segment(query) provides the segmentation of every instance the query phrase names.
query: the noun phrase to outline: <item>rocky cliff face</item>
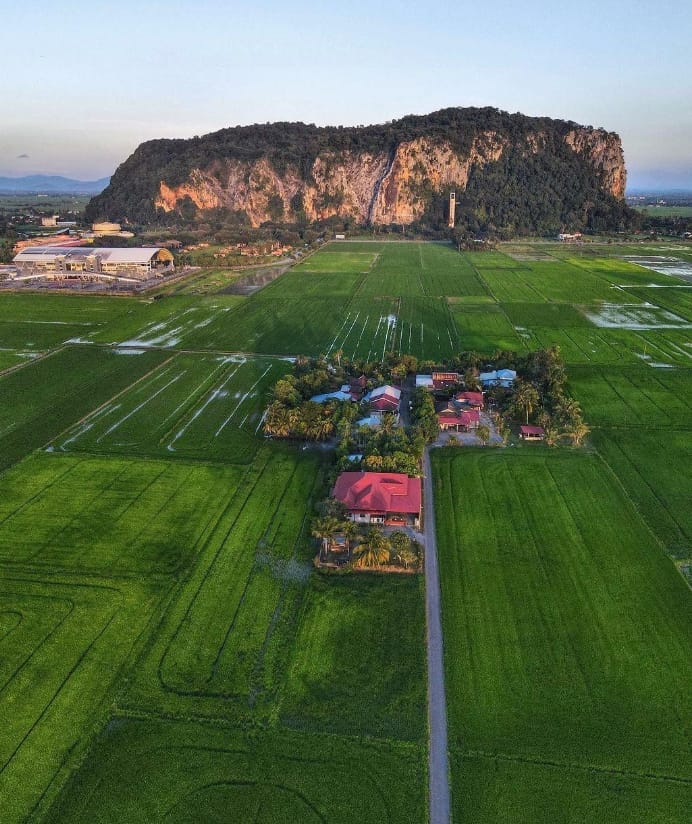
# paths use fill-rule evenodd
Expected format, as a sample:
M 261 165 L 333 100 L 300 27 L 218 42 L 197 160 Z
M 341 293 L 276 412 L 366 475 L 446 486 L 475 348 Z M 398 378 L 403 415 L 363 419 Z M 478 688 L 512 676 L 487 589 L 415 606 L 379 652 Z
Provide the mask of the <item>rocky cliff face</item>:
M 599 174 L 603 188 L 619 200 L 624 199 L 626 187 L 626 171 L 620 138 L 616 135 L 598 130 L 579 129 L 569 131 L 565 137 L 566 144 L 574 151 L 586 157 Z
M 184 183 L 171 187 L 162 179 L 154 205 L 165 212 L 176 211 L 187 197 L 199 210 L 222 208 L 245 213 L 251 225 L 256 227 L 269 220 L 295 221 L 300 210 L 310 222 L 336 216 L 355 218 L 359 223 L 408 224 L 422 217 L 430 193 L 452 188 L 464 191 L 472 168 L 499 160 L 508 144 L 507 138 L 493 132 L 485 132 L 475 138 L 469 153 L 461 154 L 447 142 L 423 138 L 400 143 L 392 153 L 364 154 L 326 152 L 314 159 L 309 182 L 302 179 L 297 168 L 290 165 L 279 174 L 266 157 L 250 162 L 230 160 L 207 169 L 193 169 Z M 583 129 L 570 131 L 564 139 L 569 148 L 583 156 L 598 173 L 604 189 L 620 200 L 624 197 L 626 175 L 619 138 Z M 537 133 L 526 136 L 527 151 L 538 152 L 543 148 L 543 135 Z
M 89 205 L 88 216 L 128 217 L 126 205 L 134 218 L 142 221 L 144 213 L 203 219 L 205 211 L 223 209 L 240 215 L 255 228 L 267 221 L 317 221 L 335 216 L 352 219 L 359 223 L 406 224 L 422 219 L 434 195 L 445 195 L 451 188 L 463 194 L 472 174 L 481 175 L 503 163 L 503 181 L 513 176 L 521 183 L 527 171 L 517 170 L 518 158 L 554 158 L 543 165 L 554 170 L 562 161 L 561 175 L 568 175 L 569 157 L 578 158 L 578 166 L 586 181 L 582 188 L 621 200 L 624 196 L 626 176 L 620 140 L 616 134 L 568 123 L 486 110 L 454 109 L 419 117 L 409 117 L 385 126 L 344 130 L 319 129 L 294 123 L 232 129 L 188 141 L 153 141 L 142 146 L 116 173 L 110 187 Z M 134 167 L 145 173 L 136 177 Z M 560 190 L 554 180 L 550 187 Z

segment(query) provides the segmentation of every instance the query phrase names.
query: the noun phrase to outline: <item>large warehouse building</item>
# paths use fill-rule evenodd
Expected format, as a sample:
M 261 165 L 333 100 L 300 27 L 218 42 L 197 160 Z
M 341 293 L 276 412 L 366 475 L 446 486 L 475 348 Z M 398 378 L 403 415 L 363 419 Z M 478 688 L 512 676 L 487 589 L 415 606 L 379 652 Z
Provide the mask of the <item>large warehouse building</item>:
M 26 280 L 35 278 L 58 279 L 120 280 L 138 282 L 171 273 L 174 268 L 172 253 L 168 249 L 155 247 L 119 248 L 97 248 L 85 246 L 76 247 L 58 246 L 39 246 L 25 249 L 16 255 L 13 262 L 17 268 L 17 279 Z

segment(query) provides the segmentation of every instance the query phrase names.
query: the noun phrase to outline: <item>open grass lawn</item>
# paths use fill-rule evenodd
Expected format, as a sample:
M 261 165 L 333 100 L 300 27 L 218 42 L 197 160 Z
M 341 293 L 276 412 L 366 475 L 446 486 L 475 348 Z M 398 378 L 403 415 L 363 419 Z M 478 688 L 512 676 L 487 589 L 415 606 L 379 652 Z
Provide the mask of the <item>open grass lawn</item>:
M 255 731 L 245 735 L 235 730 L 176 722 L 116 719 L 101 737 L 83 771 L 77 775 L 50 818 L 57 824 L 151 824 L 156 821 L 171 824 L 197 824 L 201 822 L 252 822 L 262 824 L 394 824 L 425 821 L 425 771 L 421 768 L 423 747 L 390 743 L 367 742 L 333 736 L 301 735 L 288 731 Z
M 298 729 L 372 735 L 378 737 L 422 741 L 426 733 L 426 703 L 424 581 L 422 576 L 384 576 L 360 574 L 315 580 L 309 592 L 295 645 L 280 712 L 282 723 Z
M 692 371 L 687 369 L 658 369 L 647 366 L 616 368 L 572 368 L 569 373 L 569 382 L 572 392 L 582 405 L 589 425 L 623 428 L 643 428 L 661 431 L 692 428 L 692 408 L 690 404 L 692 389 Z
M 584 821 L 582 811 L 609 809 L 609 820 L 626 822 L 679 821 L 674 812 L 688 808 L 692 798 L 689 728 L 692 717 L 689 641 L 692 619 L 689 590 L 622 489 L 597 456 L 535 449 L 514 452 L 449 450 L 433 454 L 442 596 L 455 817 L 461 821 Z M 501 773 L 514 778 L 497 798 L 489 787 L 501 785 Z
M 149 352 L 133 357 L 98 348 L 76 346 L 62 349 L 23 368 L 0 378 L 0 469 L 6 468 L 34 449 L 45 444 L 70 425 L 160 364 L 166 356 L 157 352 Z
M 270 387 L 288 370 L 289 364 L 284 361 L 270 359 L 178 354 L 123 394 L 66 432 L 54 445 L 58 451 L 79 451 L 220 460 L 249 464 L 263 438 L 261 430 L 262 416 L 267 404 Z

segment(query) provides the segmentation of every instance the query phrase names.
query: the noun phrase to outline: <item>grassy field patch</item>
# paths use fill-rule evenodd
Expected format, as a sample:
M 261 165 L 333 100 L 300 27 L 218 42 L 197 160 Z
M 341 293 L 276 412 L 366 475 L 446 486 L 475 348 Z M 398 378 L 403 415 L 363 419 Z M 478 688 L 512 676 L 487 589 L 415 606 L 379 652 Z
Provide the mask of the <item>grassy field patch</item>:
M 399 576 L 353 575 L 346 578 L 333 577 L 313 582 L 302 618 L 281 710 L 281 721 L 301 729 L 372 735 L 382 738 L 421 740 L 425 733 L 426 704 L 424 638 L 425 626 L 423 580 L 418 576 Z
M 91 734 L 106 712 L 113 688 L 161 595 L 157 587 L 133 581 L 79 580 L 64 579 L 53 571 L 48 581 L 24 573 L 19 577 L 0 570 L 0 602 L 3 606 L 5 633 L 0 633 L 0 710 L 3 720 L 0 742 L 0 792 L 3 823 L 20 824 L 46 800 L 50 800 L 83 755 Z M 12 630 L 7 633 L 8 617 L 13 619 Z
M 122 356 L 111 351 L 84 346 L 66 348 L 3 377 L 0 381 L 0 390 L 3 400 L 0 410 L 0 469 L 9 466 L 34 449 L 45 444 L 70 425 L 160 364 L 166 356 L 157 352 L 150 352 L 131 357 Z
M 655 369 L 645 366 L 624 369 L 574 368 L 570 371 L 569 382 L 572 391 L 583 407 L 587 420 L 594 426 L 614 426 L 620 428 L 642 428 L 662 430 L 678 428 L 689 428 L 692 424 L 692 414 L 688 400 L 692 381 L 692 374 L 689 370 L 675 369 Z
M 165 822 L 176 824 L 229 821 L 262 824 L 391 824 L 425 820 L 425 774 L 421 767 L 421 751 L 412 747 L 314 735 L 305 737 L 291 732 L 258 732 L 248 736 L 232 730 L 182 723 L 120 720 L 113 723 L 98 743 L 95 752 L 51 816 L 53 821 L 63 824 L 107 824 Z
M 484 353 L 491 353 L 498 349 L 513 350 L 522 350 L 525 346 L 525 330 L 515 328 L 502 310 L 499 304 L 489 305 L 451 304 L 451 310 L 458 330 L 459 340 L 458 349 L 462 351 L 476 351 Z
M 462 760 L 484 752 L 499 771 L 504 760 L 547 762 L 565 768 L 582 767 L 591 780 L 570 789 L 593 804 L 610 789 L 598 783 L 600 771 L 670 778 L 679 805 L 689 798 L 689 725 L 691 717 L 688 638 L 692 625 L 689 591 L 618 484 L 597 457 L 537 449 L 532 453 L 449 450 L 433 454 L 442 589 L 451 748 L 456 752 L 453 786 L 456 810 L 468 820 L 479 820 L 484 800 L 475 794 L 479 808 L 469 808 Z M 511 790 L 517 794 L 511 821 L 546 820 L 563 795 L 536 782 Z M 647 811 L 630 807 L 627 783 L 619 782 L 621 804 L 633 821 L 648 821 Z M 541 805 L 548 811 L 540 820 L 533 817 Z M 633 781 L 633 805 L 642 782 Z M 560 793 L 559 780 L 551 788 Z
M 119 574 L 175 573 L 188 564 L 194 554 L 196 541 L 215 511 L 220 509 L 238 480 L 237 470 L 199 464 L 185 465 L 178 463 L 37 454 L 0 477 L 0 562 L 9 566 L 72 570 L 102 575 Z
M 168 361 L 111 403 L 101 408 L 64 434 L 54 445 L 57 450 L 66 452 L 75 451 L 208 459 L 242 463 L 250 462 L 263 438 L 261 430 L 262 416 L 266 407 L 268 390 L 288 368 L 288 363 L 280 360 L 182 354 Z

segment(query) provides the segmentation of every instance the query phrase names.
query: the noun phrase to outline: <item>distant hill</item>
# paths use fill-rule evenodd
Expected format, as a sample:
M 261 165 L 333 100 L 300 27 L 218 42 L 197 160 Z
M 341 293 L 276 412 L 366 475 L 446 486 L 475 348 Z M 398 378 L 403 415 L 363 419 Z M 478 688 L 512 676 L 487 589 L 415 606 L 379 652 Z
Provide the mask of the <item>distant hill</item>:
M 332 219 L 356 225 L 417 225 L 445 231 L 449 191 L 457 192 L 456 228 L 464 232 L 486 232 L 508 237 L 516 234 L 617 228 L 633 217 L 624 200 L 626 173 L 619 135 L 568 121 L 506 113 L 493 108 L 451 108 L 420 116 L 414 114 L 385 124 L 354 127 L 320 127 L 298 123 L 278 123 L 229 128 L 190 140 L 164 139 L 145 142 L 116 170 L 108 187 L 87 205 L 87 220 L 106 219 L 164 225 L 222 224 L 257 226 L 269 221 L 276 223 L 311 223 Z
M 81 181 L 60 176 L 40 175 L 31 175 L 20 177 L 0 177 L 0 193 L 32 193 L 87 194 L 94 195 L 103 191 L 108 185 L 110 181 L 110 176 L 93 181 Z

